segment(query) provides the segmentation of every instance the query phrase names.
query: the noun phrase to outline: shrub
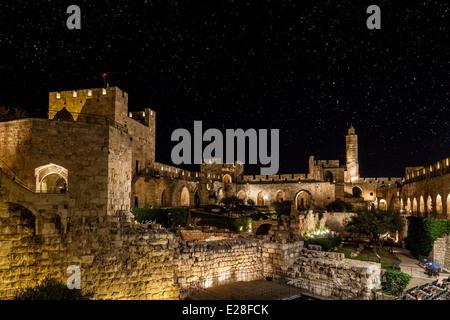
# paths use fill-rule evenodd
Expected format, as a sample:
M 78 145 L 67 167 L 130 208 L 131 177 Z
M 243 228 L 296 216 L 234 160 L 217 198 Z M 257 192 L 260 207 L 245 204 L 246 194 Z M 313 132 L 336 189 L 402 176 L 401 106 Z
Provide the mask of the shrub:
M 199 220 L 196 225 L 205 226 L 213 226 L 217 228 L 224 229 L 228 229 L 232 231 L 246 231 L 251 223 L 251 218 L 247 217 L 233 218 L 226 216 L 218 214 L 201 212 L 197 211 L 191 211 L 191 217 L 200 219 Z
M 272 202 L 269 206 L 270 209 L 275 211 L 278 215 L 290 215 L 291 209 L 291 201 L 286 201 L 288 200 L 280 202 L 276 201 Z
M 154 221 L 166 227 L 170 226 L 169 225 L 168 214 L 170 213 L 173 217 L 173 226 L 185 226 L 187 222 L 188 214 L 188 209 L 178 208 L 167 209 L 153 208 L 134 208 L 133 212 L 135 217 L 135 220 L 139 223 L 146 223 L 152 221 Z
M 434 243 L 437 239 L 450 233 L 450 222 L 431 218 L 413 217 L 409 217 L 408 235 L 406 239 L 407 248 L 411 251 L 411 254 L 417 258 L 420 256 L 428 256 L 433 249 Z
M 389 269 L 385 271 L 382 283 L 382 287 L 385 293 L 397 296 L 400 296 L 412 277 L 408 274 L 402 272 L 398 270 L 391 270 Z
M 336 199 L 336 200 L 330 203 L 326 206 L 326 210 L 332 212 L 330 211 L 339 212 L 343 212 L 352 211 L 353 209 L 353 205 L 342 200 L 338 199 Z
M 67 285 L 61 282 L 54 278 L 45 278 L 39 285 L 35 287 L 29 287 L 17 293 L 13 300 L 90 300 L 94 294 L 91 292 L 87 292 L 85 293 L 78 289 L 71 289 L 67 288 Z
M 314 244 L 322 246 L 322 249 L 326 251 L 329 251 L 336 247 L 337 247 L 341 244 L 342 240 L 340 237 L 327 237 L 329 238 L 324 238 L 308 239 L 307 242 L 309 244 Z

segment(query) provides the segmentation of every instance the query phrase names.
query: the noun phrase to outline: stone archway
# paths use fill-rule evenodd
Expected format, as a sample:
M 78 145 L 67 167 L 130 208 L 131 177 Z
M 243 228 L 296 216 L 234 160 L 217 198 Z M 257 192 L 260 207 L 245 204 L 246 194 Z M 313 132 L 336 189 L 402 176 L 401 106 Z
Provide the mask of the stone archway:
M 443 213 L 443 209 L 442 198 L 439 194 L 436 197 L 436 203 L 435 207 L 436 213 L 441 214 Z
M 379 204 L 379 209 L 382 210 L 387 210 L 387 203 L 385 199 L 380 199 Z
M 413 213 L 417 213 L 418 211 L 417 199 L 415 198 L 413 198 L 413 207 L 412 205 L 413 210 L 412 208 Z
M 40 183 L 40 189 L 41 193 L 66 193 L 67 189 L 67 184 L 65 179 L 60 174 L 56 173 L 50 173 L 43 178 Z
M 190 195 L 188 190 L 187 187 L 183 187 L 180 197 L 181 197 L 180 201 L 180 205 L 185 207 L 190 206 Z
M 362 189 L 358 186 L 354 186 L 352 189 L 352 196 L 356 198 L 361 198 L 362 196 Z
M 161 194 L 161 207 L 165 207 L 168 206 L 168 195 L 165 189 L 164 189 Z
M 295 199 L 296 208 L 298 211 L 302 210 L 306 210 L 312 208 L 313 206 L 313 200 L 312 196 L 308 191 L 302 190 L 296 194 Z
M 244 205 L 247 199 L 247 195 L 245 191 L 243 190 L 239 191 L 237 194 L 237 198 L 242 201 L 243 204 L 244 202 Z
M 425 211 L 425 205 L 423 196 L 420 196 L 419 205 L 419 211 L 421 215 L 424 215 Z
M 428 213 L 432 213 L 434 211 L 432 198 L 430 194 L 427 198 L 426 209 L 426 210 Z
M 286 196 L 284 191 L 280 190 L 279 190 L 276 195 L 276 201 L 281 203 L 282 202 L 286 200 Z
M 265 191 L 260 191 L 257 196 L 257 201 L 256 205 L 258 206 L 262 206 L 266 205 L 266 200 L 267 202 L 268 197 Z
M 446 204 L 447 209 L 446 207 L 446 213 L 449 214 L 450 214 L 450 194 L 448 194 Z
M 51 163 L 35 168 L 36 186 L 36 192 L 47 193 L 63 193 L 67 192 L 68 186 L 68 170 L 61 166 Z
M 225 183 L 232 183 L 232 179 L 230 175 L 229 174 L 225 174 L 222 179 L 222 182 Z
M 333 176 L 332 172 L 327 170 L 327 171 L 324 172 L 323 176 L 323 180 L 326 182 L 331 182 L 329 183 L 333 182 Z
M 199 190 L 196 190 L 194 196 L 194 202 L 196 207 L 199 207 L 200 205 L 200 197 L 198 191 Z
M 407 198 L 406 205 L 405 209 L 407 213 L 411 213 L 412 211 L 411 202 L 410 198 Z

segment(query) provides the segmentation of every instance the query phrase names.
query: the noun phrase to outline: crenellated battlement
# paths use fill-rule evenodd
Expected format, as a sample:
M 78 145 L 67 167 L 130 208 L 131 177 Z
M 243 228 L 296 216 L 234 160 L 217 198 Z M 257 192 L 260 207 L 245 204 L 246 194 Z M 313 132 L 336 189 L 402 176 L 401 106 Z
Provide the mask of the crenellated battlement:
M 406 176 L 405 181 L 408 182 L 412 182 L 416 181 L 430 178 L 436 176 L 446 174 L 450 172 L 450 158 L 446 158 L 435 163 L 427 166 L 413 167 L 405 167 L 405 174 Z

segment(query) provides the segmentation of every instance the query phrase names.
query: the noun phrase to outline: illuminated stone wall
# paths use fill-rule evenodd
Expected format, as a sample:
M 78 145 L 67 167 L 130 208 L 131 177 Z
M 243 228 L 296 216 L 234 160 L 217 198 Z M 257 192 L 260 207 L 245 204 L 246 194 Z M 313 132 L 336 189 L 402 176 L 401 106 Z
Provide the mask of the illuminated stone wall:
M 331 296 L 343 299 L 370 299 L 371 295 L 371 289 L 380 287 L 380 264 L 378 263 L 346 259 L 343 253 L 323 252 L 303 249 L 300 256 L 288 270 L 288 283 L 297 287 L 313 291 L 315 293 L 324 296 Z
M 233 239 L 229 240 L 209 241 L 197 242 L 199 241 L 180 241 L 178 245 L 175 249 L 174 260 L 177 266 L 176 281 L 179 285 L 182 298 L 189 294 L 189 290 L 193 288 L 200 287 L 205 288 L 231 282 L 261 279 L 263 269 L 261 255 L 261 249 L 262 245 L 258 240 Z

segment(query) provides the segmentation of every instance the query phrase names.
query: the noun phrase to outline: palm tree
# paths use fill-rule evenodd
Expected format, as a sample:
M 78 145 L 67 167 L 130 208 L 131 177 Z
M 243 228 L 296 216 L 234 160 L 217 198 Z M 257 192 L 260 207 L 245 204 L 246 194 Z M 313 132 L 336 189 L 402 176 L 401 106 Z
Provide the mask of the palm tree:
M 11 115 L 10 112 L 10 108 L 6 108 L 5 106 L 1 106 L 0 109 L 0 121 L 8 121 Z

